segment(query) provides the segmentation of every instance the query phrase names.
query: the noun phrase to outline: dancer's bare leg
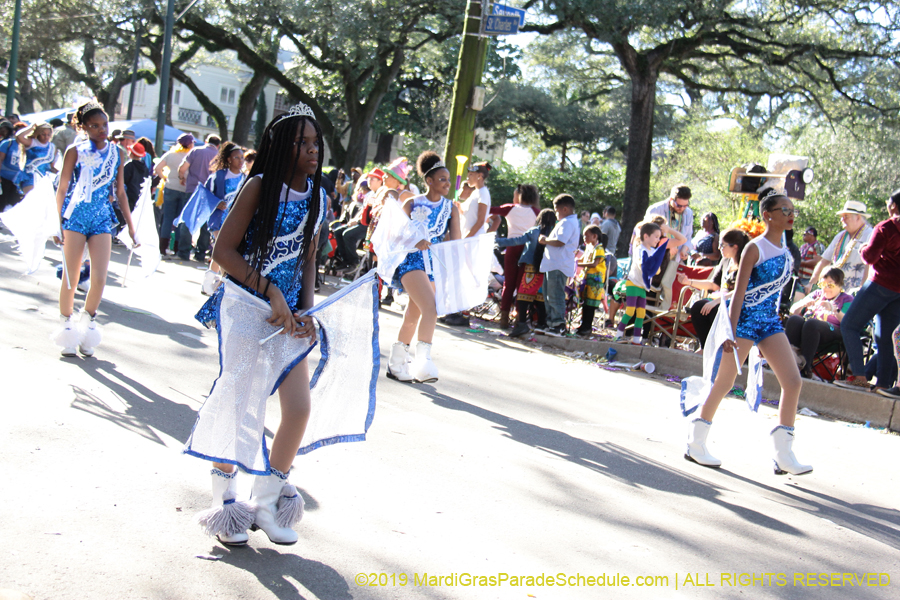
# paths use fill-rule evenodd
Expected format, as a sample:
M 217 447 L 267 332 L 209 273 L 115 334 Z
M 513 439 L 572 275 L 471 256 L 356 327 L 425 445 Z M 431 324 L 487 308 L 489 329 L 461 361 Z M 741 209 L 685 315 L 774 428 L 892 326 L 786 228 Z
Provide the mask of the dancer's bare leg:
M 705 420 L 711 422 L 722 400 L 733 387 L 737 374 L 737 367 L 733 358 L 733 354 L 723 352 L 718 371 L 709 396 L 701 408 L 700 417 Z M 753 341 L 738 337 L 736 350 L 740 364 L 744 363 L 753 345 Z
M 63 232 L 63 254 L 65 258 L 65 265 L 68 276 L 64 273 L 62 278 L 59 299 L 59 306 L 60 314 L 67 317 L 72 314 L 74 307 L 74 298 L 81 270 L 86 238 L 83 234 L 67 230 Z
M 92 236 L 87 242 L 91 262 L 90 277 L 91 285 L 85 301 L 85 309 L 91 316 L 95 315 L 101 301 L 107 278 L 108 268 L 111 255 L 111 234 L 101 234 Z M 77 274 L 72 284 L 78 282 Z
M 764 354 L 782 389 L 779 407 L 779 424 L 790 427 L 794 425 L 802 383 L 801 377 L 788 340 L 785 333 L 778 333 L 763 340 L 759 343 L 760 349 Z

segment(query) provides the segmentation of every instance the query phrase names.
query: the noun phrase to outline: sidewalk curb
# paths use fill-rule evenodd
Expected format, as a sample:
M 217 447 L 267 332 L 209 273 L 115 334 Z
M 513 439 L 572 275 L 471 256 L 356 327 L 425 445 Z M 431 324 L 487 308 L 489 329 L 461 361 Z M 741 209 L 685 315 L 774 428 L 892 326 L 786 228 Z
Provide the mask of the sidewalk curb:
M 872 427 L 889 429 L 900 433 L 900 402 L 876 394 L 843 389 L 833 385 L 804 379 L 799 402 L 799 408 L 808 408 L 818 413 L 849 421 L 867 423 Z M 650 362 L 655 364 L 657 373 L 665 373 L 683 377 L 702 374 L 702 356 L 682 350 L 570 338 L 560 338 L 538 334 L 536 338 L 543 344 L 569 351 L 576 351 L 603 356 L 611 346 L 618 351 L 617 360 Z M 777 398 L 781 391 L 773 372 L 765 370 L 763 391 L 769 398 Z

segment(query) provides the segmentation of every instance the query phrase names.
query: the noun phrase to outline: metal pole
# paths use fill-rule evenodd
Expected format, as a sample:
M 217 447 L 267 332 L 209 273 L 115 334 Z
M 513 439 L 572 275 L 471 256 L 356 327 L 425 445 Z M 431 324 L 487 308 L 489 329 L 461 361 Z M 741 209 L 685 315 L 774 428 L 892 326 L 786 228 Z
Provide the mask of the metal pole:
M 138 27 L 136 34 L 136 39 L 133 66 L 130 85 L 130 90 L 128 108 L 126 118 L 128 121 L 132 120 L 134 101 L 137 79 L 137 73 L 139 64 L 141 43 L 140 37 L 143 29 L 143 23 L 141 22 Z
M 19 44 L 22 0 L 16 0 L 12 38 L 12 45 L 10 57 L 8 75 L 9 74 L 5 113 L 10 116 L 14 111 L 15 92 L 18 64 Z
M 174 10 L 174 0 L 168 0 L 166 18 L 162 60 L 160 78 L 160 92 L 157 119 L 157 125 L 155 145 L 157 152 L 162 152 L 164 140 L 165 123 L 169 97 L 169 85 L 170 67 L 172 51 L 172 41 L 175 17 Z

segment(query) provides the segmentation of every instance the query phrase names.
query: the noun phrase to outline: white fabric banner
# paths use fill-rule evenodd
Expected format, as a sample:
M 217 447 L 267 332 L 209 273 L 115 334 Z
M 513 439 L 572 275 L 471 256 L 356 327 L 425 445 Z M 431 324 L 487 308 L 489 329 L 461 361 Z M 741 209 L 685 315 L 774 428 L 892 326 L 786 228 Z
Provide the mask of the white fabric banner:
M 264 432 L 267 398 L 274 394 L 288 373 L 314 349 L 307 340 L 277 335 L 260 344 L 277 329 L 265 321 L 271 316 L 271 306 L 226 279 L 219 307 L 220 373 L 207 400 L 201 408 L 193 430 L 184 450 L 188 454 L 238 466 L 249 473 L 266 474 L 270 468 Z M 380 363 L 377 316 L 379 307 L 377 282 L 373 271 L 306 311 L 318 322 L 319 362 L 311 376 L 312 411 L 300 448 L 299 455 L 329 444 L 363 440 L 374 416 L 375 390 Z
M 49 237 L 59 234 L 60 226 L 59 214 L 56 203 L 56 195 L 53 185 L 53 177 L 49 175 L 42 176 L 36 172 L 34 188 L 18 203 L 0 214 L 0 218 L 17 240 L 20 257 L 26 264 L 26 276 L 34 273 L 39 267 L 45 253 L 46 244 Z
M 487 296 L 491 272 L 495 234 L 492 233 L 431 245 L 431 268 L 435 283 L 436 306 L 438 315 L 445 315 L 467 310 L 484 302 Z
M 680 400 L 682 414 L 687 417 L 698 409 L 707 399 L 718 372 L 722 360 L 734 360 L 739 376 L 743 373 L 736 348 L 730 355 L 725 353 L 722 346 L 726 340 L 736 340 L 732 329 L 727 302 L 723 300 L 712 325 L 703 354 L 703 377 L 694 376 L 683 379 Z M 754 344 L 749 353 L 748 380 L 745 392 L 745 400 L 752 411 L 757 411 L 762 398 L 763 368 L 765 361 L 761 356 L 758 347 Z
M 377 270 L 379 276 L 387 283 L 391 282 L 395 271 L 409 252 L 416 251 L 415 245 L 420 241 L 429 239 L 427 231 L 423 223 L 412 221 L 406 214 L 398 201 L 388 196 L 382 210 L 376 227 L 371 238 L 374 253 L 378 257 Z
M 155 272 L 161 261 L 159 246 L 160 239 L 156 224 L 150 191 L 151 179 L 147 177 L 142 184 L 140 196 L 132 214 L 132 220 L 134 224 L 136 241 L 131 239 L 126 226 L 119 234 L 120 240 L 128 246 L 141 259 L 141 271 L 145 279 Z M 140 245 L 135 248 L 135 242 Z

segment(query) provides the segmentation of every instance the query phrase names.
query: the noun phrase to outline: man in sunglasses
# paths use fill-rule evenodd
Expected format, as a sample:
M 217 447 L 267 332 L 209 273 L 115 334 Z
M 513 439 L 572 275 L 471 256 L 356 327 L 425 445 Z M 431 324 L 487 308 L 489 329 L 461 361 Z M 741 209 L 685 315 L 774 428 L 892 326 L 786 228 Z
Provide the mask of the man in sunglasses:
M 682 183 L 673 187 L 669 198 L 665 200 L 652 205 L 648 209 L 644 218 L 648 220 L 657 215 L 665 216 L 669 227 L 683 234 L 687 241 L 678 248 L 678 254 L 670 260 L 661 281 L 663 297 L 662 307 L 666 310 L 672 301 L 672 286 L 676 276 L 678 264 L 685 262 L 693 250 L 692 242 L 693 234 L 693 215 L 690 205 L 691 189 Z

